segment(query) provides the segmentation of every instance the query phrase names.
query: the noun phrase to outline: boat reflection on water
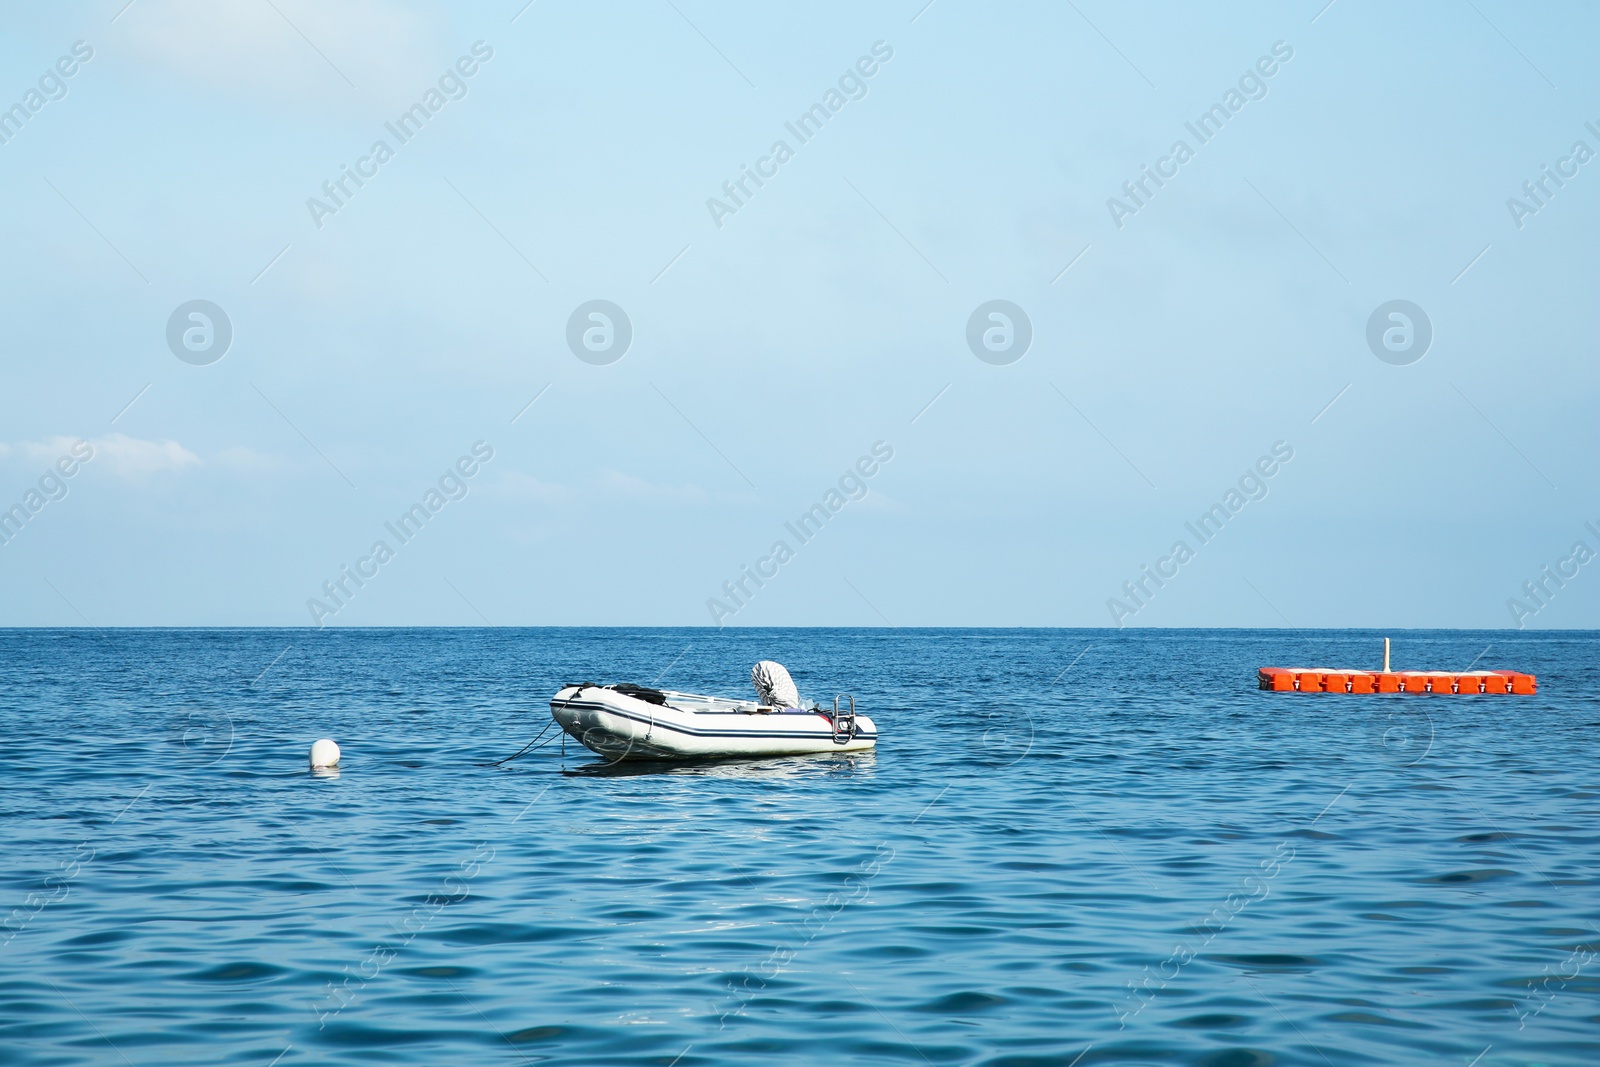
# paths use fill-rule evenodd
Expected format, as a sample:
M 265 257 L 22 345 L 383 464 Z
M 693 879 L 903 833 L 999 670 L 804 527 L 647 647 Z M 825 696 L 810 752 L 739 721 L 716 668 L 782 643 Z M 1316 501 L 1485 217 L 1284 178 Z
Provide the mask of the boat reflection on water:
M 876 772 L 875 753 L 871 750 L 854 753 L 822 753 L 781 758 L 653 761 L 631 759 L 610 761 L 601 759 L 574 767 L 564 767 L 560 773 L 569 777 L 626 777 L 646 775 L 681 775 L 732 779 L 797 780 L 810 778 L 854 776 Z

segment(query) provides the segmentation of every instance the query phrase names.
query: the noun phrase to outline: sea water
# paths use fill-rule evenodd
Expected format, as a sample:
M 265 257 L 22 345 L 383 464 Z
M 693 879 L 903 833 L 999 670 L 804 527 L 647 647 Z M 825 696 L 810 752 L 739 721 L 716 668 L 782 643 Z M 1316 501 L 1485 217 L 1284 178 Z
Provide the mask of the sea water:
M 1258 692 L 1257 666 L 1378 667 L 1383 633 L 1340 631 L 352 629 L 320 630 L 0 630 L 0 1062 L 8 1064 L 744 1064 L 748 1062 L 930 1064 L 1592 1064 L 1600 1061 L 1600 809 L 1596 762 L 1600 666 L 1595 633 L 1393 631 L 1395 669 L 1515 668 L 1539 675 L 1537 696 L 1348 696 Z M 549 723 L 548 699 L 563 683 L 621 681 L 741 697 L 759 658 L 784 662 L 809 700 L 850 692 L 882 732 L 877 752 L 701 766 L 615 765 L 557 737 L 498 767 Z M 336 775 L 308 772 L 308 747 L 326 735 L 345 753 Z

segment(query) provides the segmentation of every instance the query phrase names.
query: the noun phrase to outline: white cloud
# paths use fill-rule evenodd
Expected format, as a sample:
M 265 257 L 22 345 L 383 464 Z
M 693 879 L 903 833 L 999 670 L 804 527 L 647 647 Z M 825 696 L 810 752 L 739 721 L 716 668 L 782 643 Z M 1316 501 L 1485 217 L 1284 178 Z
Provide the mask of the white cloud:
M 132 49 L 144 62 L 171 70 L 186 80 L 232 91 L 275 98 L 315 99 L 325 105 L 351 91 L 346 78 L 365 99 L 391 102 L 394 94 L 416 91 L 418 79 L 429 80 L 438 59 L 429 43 L 449 36 L 437 18 L 392 0 L 342 0 L 332 5 L 301 0 L 144 0 L 123 17 Z
M 511 469 L 504 472 L 497 485 L 513 495 L 544 501 L 555 501 L 564 500 L 571 496 L 571 491 L 564 485 L 544 481 L 515 469 Z
M 62 456 L 70 456 L 73 445 L 84 439 L 70 436 L 58 435 L 37 441 L 21 442 L 14 444 L 0 444 L 0 458 L 20 457 L 32 462 L 47 465 L 53 463 Z
M 288 469 L 288 465 L 281 456 L 241 446 L 231 446 L 220 451 L 212 459 L 215 467 L 246 474 L 260 474 L 275 473 Z
M 900 501 L 876 489 L 871 489 L 868 495 L 853 503 L 852 507 L 858 507 L 862 510 L 878 511 L 894 513 L 907 513 L 909 509 Z
M 139 439 L 117 433 L 90 440 L 95 452 L 94 462 L 103 463 L 116 475 L 142 477 L 164 471 L 179 471 L 201 466 L 200 458 L 175 441 L 169 440 L 156 441 Z
M 602 489 L 616 495 L 639 498 L 694 503 L 705 503 L 712 499 L 710 494 L 700 487 L 690 484 L 680 486 L 654 483 L 611 469 L 602 469 L 599 482 Z
M 550 503 L 566 502 L 580 495 L 589 500 L 646 500 L 668 503 L 700 505 L 712 503 L 748 504 L 750 497 L 723 491 L 712 492 L 693 484 L 675 484 L 654 482 L 610 468 L 602 468 L 593 479 L 584 479 L 573 485 L 549 482 L 516 469 L 504 470 L 494 484 L 495 491 L 522 498 Z
M 164 471 L 180 471 L 201 466 L 201 459 L 177 442 L 170 440 L 144 440 L 116 433 L 87 441 L 94 453 L 86 462 L 98 468 L 104 468 L 121 477 L 141 478 Z M 39 440 L 0 446 L 0 458 L 20 457 L 42 466 L 51 465 L 64 456 L 82 460 L 82 438 L 58 435 Z M 80 448 L 78 452 L 73 451 L 75 444 Z

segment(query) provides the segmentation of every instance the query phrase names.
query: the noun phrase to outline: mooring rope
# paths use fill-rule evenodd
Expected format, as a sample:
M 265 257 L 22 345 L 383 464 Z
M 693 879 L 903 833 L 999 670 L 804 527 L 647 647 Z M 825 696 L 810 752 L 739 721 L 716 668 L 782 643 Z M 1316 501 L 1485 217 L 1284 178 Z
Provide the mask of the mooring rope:
M 499 766 L 516 759 L 533 749 L 537 743 L 549 730 L 551 726 L 556 725 L 553 719 L 541 732 L 520 751 L 503 759 L 483 765 L 489 767 Z M 543 742 L 548 744 L 554 737 Z

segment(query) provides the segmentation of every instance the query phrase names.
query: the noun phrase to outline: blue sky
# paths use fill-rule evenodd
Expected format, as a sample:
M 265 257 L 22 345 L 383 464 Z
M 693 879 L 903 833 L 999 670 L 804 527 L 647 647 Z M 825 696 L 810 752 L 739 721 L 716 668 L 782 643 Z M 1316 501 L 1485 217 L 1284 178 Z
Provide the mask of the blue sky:
M 1577 162 L 1574 142 L 1600 153 L 1596 9 L 1575 3 L 1276 4 L 719 4 L 688 0 L 580 4 L 117 0 L 14 8 L 0 51 L 0 106 L 23 105 L 0 149 L 7 343 L 0 388 L 0 508 L 23 507 L 0 548 L 0 625 L 444 624 L 1012 625 L 1596 627 L 1600 583 L 1573 544 L 1600 545 L 1594 438 L 1599 159 Z M 233 334 L 223 357 L 197 366 L 168 347 L 168 317 L 195 299 L 221 307 Z M 1421 359 L 1386 363 L 1367 344 L 1368 318 L 1395 299 L 1420 307 L 1433 336 Z M 621 358 L 591 363 L 568 348 L 568 318 L 594 299 L 622 308 L 633 336 Z M 990 363 L 968 347 L 968 317 L 994 299 L 1020 307 L 1033 335 L 1020 359 Z M 307 207 L 346 166 L 374 172 L 330 214 Z M 438 111 L 404 144 L 385 127 L 441 86 Z M 707 203 L 757 165 L 772 175 L 728 215 Z M 837 111 L 803 144 L 786 126 L 840 88 Z M 1124 184 L 1161 165 L 1172 175 L 1128 215 Z M 1570 175 L 1531 204 L 1522 188 L 1547 167 Z M 68 477 L 48 474 L 79 439 L 95 452 Z M 1187 127 L 1216 103 L 1227 119 L 1203 144 Z M 385 527 L 416 504 L 428 517 L 405 542 Z M 1204 541 L 1189 528 L 1216 503 L 1227 519 Z M 789 528 L 816 504 L 829 516 L 807 540 Z M 1252 477 L 1280 441 L 1293 456 Z M 382 139 L 393 158 L 360 165 Z M 1182 139 L 1193 158 L 1162 164 Z

